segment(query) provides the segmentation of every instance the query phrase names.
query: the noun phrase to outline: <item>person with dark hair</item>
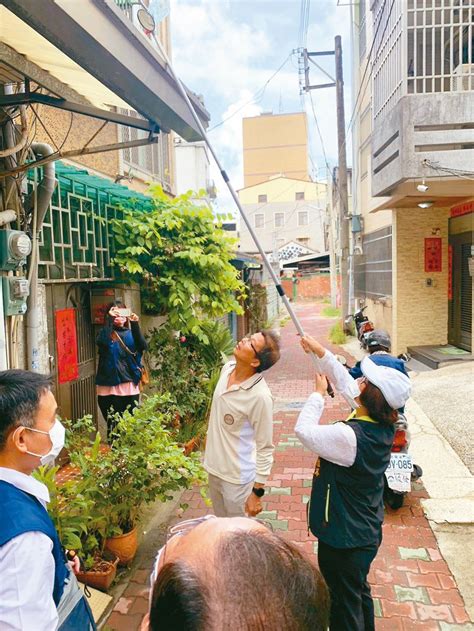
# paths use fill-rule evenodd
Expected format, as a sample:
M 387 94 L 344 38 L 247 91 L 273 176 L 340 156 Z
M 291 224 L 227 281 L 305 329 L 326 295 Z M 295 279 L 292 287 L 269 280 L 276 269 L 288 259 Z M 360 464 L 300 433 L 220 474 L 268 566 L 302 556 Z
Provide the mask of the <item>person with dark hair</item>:
M 0 630 L 5 631 L 67 631 L 88 631 L 96 629 L 92 614 L 73 573 L 79 571 L 79 560 L 76 555 L 73 563 L 67 561 L 57 533 L 46 509 L 49 498 L 48 488 L 30 475 L 40 465 L 52 464 L 64 445 L 65 430 L 58 418 L 56 401 L 51 391 L 51 380 L 43 375 L 21 370 L 0 371 L 0 612 Z
M 138 405 L 140 390 L 139 386 L 142 375 L 142 353 L 147 349 L 147 344 L 141 332 L 139 324 L 139 317 L 126 308 L 122 301 L 117 300 L 109 305 L 107 309 L 103 327 L 100 331 L 96 340 L 99 351 L 99 357 L 96 381 L 99 408 L 107 424 L 109 442 L 113 435 L 117 422 L 115 414 L 121 414 L 128 408 L 132 409 Z
M 211 407 L 204 460 L 204 466 L 209 475 L 209 492 L 215 514 L 219 517 L 256 516 L 262 509 L 261 499 L 264 494 L 264 487 L 273 463 L 273 401 L 271 393 L 261 373 L 276 363 L 280 356 L 278 335 L 273 330 L 263 330 L 241 340 L 234 348 L 234 360 L 224 365 L 214 393 Z
M 355 381 L 333 354 L 312 337 L 306 336 L 301 341 L 304 350 L 316 354 L 319 363 L 315 390 L 306 403 L 296 423 L 295 432 L 303 445 L 318 455 L 308 509 L 309 527 L 318 540 L 318 559 L 320 569 L 329 587 L 331 598 L 330 631 L 374 631 L 374 607 L 367 578 L 371 564 L 376 555 L 382 539 L 384 474 L 389 463 L 394 435 L 394 425 L 398 416 L 397 409 L 403 406 L 410 395 L 410 379 L 396 364 L 386 365 L 386 355 L 372 355 L 361 360 L 362 377 Z M 324 375 L 328 376 L 335 389 L 343 394 L 355 410 L 345 421 L 327 425 L 318 425 L 324 409 L 324 398 L 329 383 Z
M 227 629 L 242 631 L 326 631 L 329 617 L 329 597 L 326 585 L 315 565 L 298 547 L 269 530 L 261 521 L 241 517 L 222 519 L 210 515 L 178 524 L 171 529 L 167 544 L 159 551 L 151 579 L 150 609 L 142 624 L 142 631 L 220 631 Z

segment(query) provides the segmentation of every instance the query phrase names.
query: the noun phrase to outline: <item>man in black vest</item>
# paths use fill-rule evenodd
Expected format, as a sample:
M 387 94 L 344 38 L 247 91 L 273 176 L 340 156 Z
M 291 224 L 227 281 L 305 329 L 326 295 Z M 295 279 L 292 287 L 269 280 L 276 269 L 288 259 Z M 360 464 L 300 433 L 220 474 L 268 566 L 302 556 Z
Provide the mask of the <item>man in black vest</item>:
M 309 526 L 313 534 L 318 537 L 318 558 L 320 569 L 329 587 L 331 595 L 331 631 L 374 631 L 374 608 L 367 577 L 372 562 L 376 555 L 382 539 L 384 473 L 389 463 L 394 434 L 393 424 L 397 419 L 397 409 L 403 406 L 410 395 L 410 381 L 407 375 L 397 368 L 396 359 L 392 365 L 386 365 L 386 356 L 372 355 L 361 362 L 362 377 L 355 381 L 333 355 L 312 337 L 304 337 L 301 342 L 305 351 L 314 353 L 318 357 L 320 374 L 316 378 L 316 392 L 309 397 L 297 421 L 295 433 L 304 445 L 319 455 L 314 474 L 309 510 Z M 343 392 L 355 410 L 346 421 L 328 425 L 318 425 L 323 412 L 327 381 L 323 374 L 327 375 L 338 391 Z
M 96 627 L 88 605 L 67 562 L 55 528 L 46 510 L 49 494 L 47 487 L 32 477 L 31 473 L 39 466 L 53 463 L 64 445 L 65 430 L 57 416 L 57 406 L 48 377 L 23 370 L 0 371 L 0 612 L 0 629 L 11 631 L 50 631 L 54 629 L 72 631 L 93 631 Z

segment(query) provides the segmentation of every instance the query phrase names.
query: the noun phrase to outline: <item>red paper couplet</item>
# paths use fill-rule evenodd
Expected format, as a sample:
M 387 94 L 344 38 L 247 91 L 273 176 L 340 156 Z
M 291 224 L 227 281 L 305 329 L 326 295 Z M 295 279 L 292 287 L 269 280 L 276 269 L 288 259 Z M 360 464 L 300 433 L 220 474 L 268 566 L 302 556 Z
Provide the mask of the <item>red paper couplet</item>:
M 77 334 L 76 331 L 76 311 L 73 307 L 68 309 L 58 310 L 55 313 L 56 327 L 56 332 L 58 379 L 59 383 L 66 383 L 78 379 L 79 375 L 78 364 Z
M 442 272 L 442 241 L 441 237 L 432 237 L 430 238 L 425 238 L 425 272 Z

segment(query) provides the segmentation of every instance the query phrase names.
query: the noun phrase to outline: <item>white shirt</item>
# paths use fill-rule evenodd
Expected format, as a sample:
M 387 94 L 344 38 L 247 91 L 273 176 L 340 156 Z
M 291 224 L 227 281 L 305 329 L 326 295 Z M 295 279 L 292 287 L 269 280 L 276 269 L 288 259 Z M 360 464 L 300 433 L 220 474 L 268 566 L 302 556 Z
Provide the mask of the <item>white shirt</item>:
M 223 368 L 213 396 L 208 429 L 204 462 L 204 467 L 209 473 L 233 484 L 246 484 L 252 481 L 265 484 L 273 463 L 273 397 L 261 373 L 257 373 L 242 383 L 227 387 L 229 377 L 235 366 L 235 361 L 230 361 Z
M 27 532 L 16 537 L 0 547 L 0 631 L 56 631 L 58 622 L 58 614 L 53 598 L 55 563 L 52 553 L 53 545 L 51 539 L 42 532 Z M 12 469 L 0 467 L 0 479 L 34 496 L 45 506 L 50 500 L 47 487 L 32 477 Z
M 341 422 L 323 426 L 319 425 L 324 408 L 324 398 L 318 393 L 313 393 L 308 399 L 299 416 L 295 428 L 295 433 L 303 445 L 324 459 L 341 466 L 348 467 L 355 463 L 357 449 L 357 441 L 355 433 L 351 427 Z M 354 400 L 360 393 L 357 383 L 350 375 L 347 370 L 330 351 L 326 350 L 325 354 L 322 358 L 318 358 L 318 371 L 327 376 L 336 391 L 340 392 L 353 408 L 357 406 Z

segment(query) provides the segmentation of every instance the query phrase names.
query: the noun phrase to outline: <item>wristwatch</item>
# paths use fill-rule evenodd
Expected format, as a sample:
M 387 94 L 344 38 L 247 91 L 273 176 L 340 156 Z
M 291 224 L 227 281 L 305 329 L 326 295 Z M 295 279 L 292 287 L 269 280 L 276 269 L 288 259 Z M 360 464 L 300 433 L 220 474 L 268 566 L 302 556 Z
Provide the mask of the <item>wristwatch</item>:
M 254 487 L 252 490 L 252 491 L 257 497 L 262 498 L 265 493 L 265 489 L 263 488 L 258 488 Z

